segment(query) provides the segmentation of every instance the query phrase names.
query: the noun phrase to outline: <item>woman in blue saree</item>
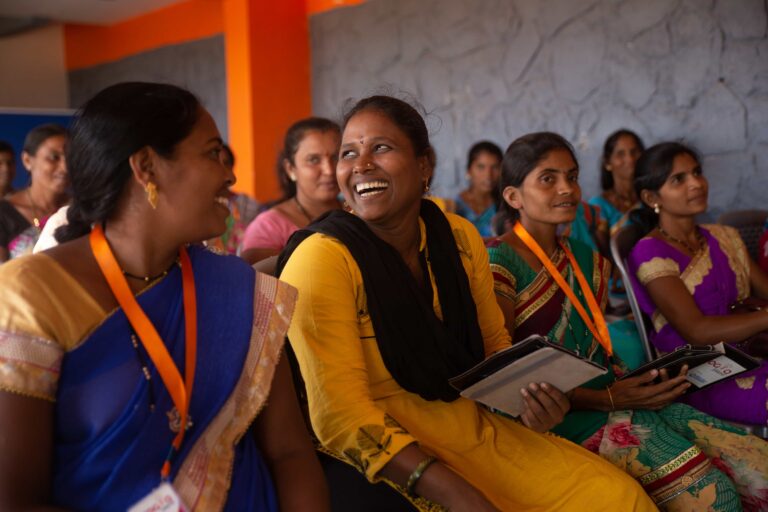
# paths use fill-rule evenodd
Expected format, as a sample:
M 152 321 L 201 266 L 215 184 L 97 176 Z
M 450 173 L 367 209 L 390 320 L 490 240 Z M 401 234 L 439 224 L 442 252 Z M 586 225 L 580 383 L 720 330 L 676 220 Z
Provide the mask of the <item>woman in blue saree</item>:
M 188 510 L 328 510 L 327 490 L 295 400 L 287 364 L 280 354 L 296 296 L 295 289 L 256 272 L 238 258 L 216 255 L 193 243 L 222 233 L 227 219 L 226 194 L 235 177 L 219 161 L 222 142 L 212 118 L 191 93 L 170 85 L 125 82 L 105 89 L 86 104 L 76 122 L 68 149 L 74 193 L 67 224 L 56 232 L 61 245 L 42 253 L 16 260 L 0 268 L 0 440 L 0 510 L 22 510 L 50 506 L 76 510 L 125 510 L 149 495 L 164 479 Z M 186 387 L 189 397 L 185 433 L 177 450 L 170 450 L 187 408 L 177 406 L 177 391 L 169 391 L 164 366 L 147 343 L 146 328 L 134 321 L 135 311 L 125 308 L 95 247 L 100 240 L 121 270 L 118 275 L 156 331 L 179 375 L 194 375 Z

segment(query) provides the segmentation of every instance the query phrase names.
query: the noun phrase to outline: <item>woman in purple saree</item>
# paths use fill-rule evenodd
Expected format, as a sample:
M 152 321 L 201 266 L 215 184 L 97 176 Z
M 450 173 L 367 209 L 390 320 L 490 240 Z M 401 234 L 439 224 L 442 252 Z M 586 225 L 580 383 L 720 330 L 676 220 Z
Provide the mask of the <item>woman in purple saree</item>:
M 649 337 L 657 349 L 664 354 L 686 344 L 709 345 L 721 342 L 739 342 L 768 328 L 768 314 L 764 311 L 730 315 L 731 304 L 753 295 L 768 299 L 768 278 L 750 258 L 737 231 L 729 227 L 717 225 L 695 225 L 695 216 L 706 211 L 708 186 L 697 157 L 691 149 L 677 143 L 663 143 L 650 148 L 638 162 L 635 178 L 636 189 L 644 204 L 636 220 L 649 229 L 648 235 L 638 242 L 631 253 L 628 261 L 633 285 L 641 308 L 652 320 L 654 328 Z M 727 420 L 747 424 L 765 424 L 768 420 L 768 362 L 764 362 L 760 367 L 687 396 L 684 401 L 709 414 Z

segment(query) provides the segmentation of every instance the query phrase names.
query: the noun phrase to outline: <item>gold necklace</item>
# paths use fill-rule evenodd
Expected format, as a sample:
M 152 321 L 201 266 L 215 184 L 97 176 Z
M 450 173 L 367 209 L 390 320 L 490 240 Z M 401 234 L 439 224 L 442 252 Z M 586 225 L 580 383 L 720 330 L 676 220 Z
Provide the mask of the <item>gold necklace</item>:
M 696 236 L 698 247 L 695 249 L 689 244 L 687 242 L 675 237 L 670 234 L 659 225 L 658 228 L 663 237 L 670 241 L 675 242 L 687 249 L 691 254 L 696 254 L 703 249 L 703 236 L 696 226 Z
M 36 229 L 40 232 L 40 216 L 38 216 L 39 210 L 32 197 L 31 192 L 31 187 L 28 187 L 26 190 L 29 202 L 32 208 L 33 212 L 33 224 Z

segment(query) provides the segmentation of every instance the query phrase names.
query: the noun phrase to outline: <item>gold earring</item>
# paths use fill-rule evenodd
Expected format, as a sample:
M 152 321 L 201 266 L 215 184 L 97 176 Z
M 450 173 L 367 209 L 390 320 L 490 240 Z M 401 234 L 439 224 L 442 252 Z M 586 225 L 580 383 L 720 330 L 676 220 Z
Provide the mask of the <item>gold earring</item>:
M 147 199 L 152 209 L 156 209 L 158 204 L 157 187 L 153 182 L 148 182 L 145 187 L 145 190 L 147 195 Z
M 661 209 L 658 203 L 655 203 L 653 208 L 655 213 L 656 214 L 658 215 L 659 214 Z

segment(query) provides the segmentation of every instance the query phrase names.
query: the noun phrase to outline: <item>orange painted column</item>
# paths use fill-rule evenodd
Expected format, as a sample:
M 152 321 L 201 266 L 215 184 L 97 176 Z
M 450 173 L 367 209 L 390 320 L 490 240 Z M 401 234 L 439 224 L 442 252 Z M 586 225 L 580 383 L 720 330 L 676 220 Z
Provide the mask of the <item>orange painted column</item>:
M 276 199 L 280 194 L 275 168 L 276 157 L 286 128 L 295 121 L 311 114 L 309 33 L 305 0 L 256 1 L 248 0 L 223 0 L 225 51 L 227 78 L 228 128 L 230 142 L 237 159 L 235 170 L 238 180 L 235 189 L 252 195 L 261 201 Z

